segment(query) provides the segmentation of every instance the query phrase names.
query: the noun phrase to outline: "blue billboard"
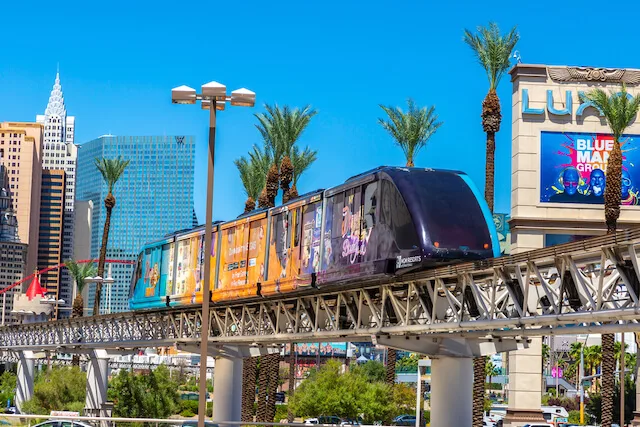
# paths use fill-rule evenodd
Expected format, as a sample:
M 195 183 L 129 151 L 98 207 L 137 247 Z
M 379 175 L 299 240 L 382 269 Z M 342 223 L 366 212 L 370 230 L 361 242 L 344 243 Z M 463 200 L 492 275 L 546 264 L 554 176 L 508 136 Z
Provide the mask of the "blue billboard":
M 594 133 L 558 132 L 541 132 L 540 157 L 541 202 L 550 203 L 603 204 L 606 185 L 606 164 L 614 144 L 613 135 Z M 621 205 L 639 205 L 640 177 L 640 152 L 638 148 L 640 141 L 640 136 L 626 135 L 621 138 L 621 146 L 623 154 L 622 197 Z

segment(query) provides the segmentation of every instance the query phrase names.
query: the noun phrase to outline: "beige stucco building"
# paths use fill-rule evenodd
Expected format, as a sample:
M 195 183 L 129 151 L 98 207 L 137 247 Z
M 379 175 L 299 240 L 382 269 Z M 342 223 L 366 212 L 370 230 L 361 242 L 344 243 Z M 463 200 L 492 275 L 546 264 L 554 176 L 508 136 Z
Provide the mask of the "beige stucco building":
M 605 233 L 604 212 L 602 194 L 606 185 L 606 162 L 613 143 L 607 123 L 599 111 L 588 103 L 581 102 L 579 93 L 601 88 L 606 92 L 619 91 L 624 82 L 630 95 L 640 94 L 640 70 L 518 64 L 510 71 L 513 88 L 512 95 L 511 234 L 511 253 L 517 253 Z M 528 349 L 509 353 L 509 406 L 504 426 L 517 426 L 541 420 L 540 410 L 542 386 L 541 365 L 541 338 L 533 338 Z M 622 143 L 623 157 L 623 203 L 618 228 L 640 225 L 640 128 L 640 122 L 636 119 L 628 128 Z
M 20 242 L 28 244 L 26 272 L 32 272 L 36 268 L 38 251 L 42 164 L 41 156 L 42 152 L 43 128 L 41 124 L 20 122 L 5 122 L 0 124 L 0 162 L 6 166 L 10 182 L 10 186 L 15 205 L 14 209 L 18 224 L 18 233 Z
M 598 203 L 597 197 L 590 197 L 593 169 L 606 168 L 606 159 L 611 147 L 610 131 L 605 120 L 594 107 L 581 103 L 578 94 L 598 87 L 608 92 L 620 89 L 622 82 L 626 83 L 628 92 L 633 95 L 640 94 L 640 70 L 631 70 L 519 64 L 510 71 L 513 85 L 512 102 L 512 143 L 511 218 L 512 254 L 566 241 L 572 236 L 590 236 L 602 234 L 606 231 L 603 205 Z M 636 189 L 640 188 L 640 164 L 632 161 L 640 158 L 640 121 L 636 120 L 628 127 L 626 134 L 638 136 L 623 141 L 623 154 L 628 157 L 624 163 L 631 180 L 629 197 L 637 203 Z M 562 189 L 561 177 L 564 169 L 575 167 L 579 174 L 576 197 L 552 198 L 553 194 Z M 622 206 L 619 226 L 640 225 L 640 206 Z

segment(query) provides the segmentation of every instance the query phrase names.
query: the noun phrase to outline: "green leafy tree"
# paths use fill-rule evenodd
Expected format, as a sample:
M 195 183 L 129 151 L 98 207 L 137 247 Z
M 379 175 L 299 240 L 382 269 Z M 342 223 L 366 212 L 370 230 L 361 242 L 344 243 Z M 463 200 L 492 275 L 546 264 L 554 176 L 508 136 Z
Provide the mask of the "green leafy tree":
M 16 375 L 8 371 L 4 371 L 0 377 L 0 405 L 6 405 L 9 399 L 13 405 L 14 402 L 17 384 L 17 379 Z
M 342 362 L 332 359 L 319 369 L 311 372 L 309 376 L 297 389 L 289 404 L 296 415 L 301 416 L 337 415 L 344 418 L 355 419 L 362 414 L 365 424 L 371 424 L 375 422 L 389 423 L 395 416 L 415 410 L 416 395 L 414 389 L 402 384 L 391 386 L 384 382 L 385 371 L 378 366 L 373 364 L 366 368 L 362 366 L 355 367 L 348 372 L 342 373 Z
M 385 367 L 381 362 L 375 361 L 370 360 L 360 365 L 354 367 L 353 370 L 354 374 L 359 374 L 363 375 L 370 381 L 379 381 L 377 382 L 385 381 L 386 376 L 386 372 Z
M 100 172 L 107 186 L 108 193 L 104 200 L 106 215 L 100 252 L 97 271 L 98 276 L 104 277 L 104 272 L 108 240 L 112 211 L 116 204 L 116 199 L 113 194 L 113 190 L 115 185 L 122 175 L 124 171 L 131 161 L 124 160 L 120 157 L 113 159 L 109 159 L 103 158 L 94 160 L 97 168 Z M 101 293 L 102 289 L 102 283 L 97 283 L 96 288 L 93 313 L 94 316 L 98 315 L 100 310 Z
M 52 410 L 58 410 L 81 411 L 84 407 L 86 396 L 86 374 L 77 367 L 55 367 L 40 374 L 35 378 L 33 398 L 23 404 L 23 410 L 28 413 L 48 415 Z
M 415 158 L 420 150 L 426 146 L 429 140 L 440 127 L 443 123 L 438 121 L 438 116 L 435 112 L 435 106 L 419 108 L 412 99 L 407 99 L 408 109 L 406 113 L 399 107 L 394 108 L 390 106 L 379 105 L 387 115 L 388 119 L 379 118 L 378 122 L 392 137 L 395 141 L 397 145 L 401 147 L 405 155 L 407 167 L 413 167 Z
M 495 135 L 500 129 L 502 117 L 501 113 L 500 100 L 497 94 L 497 88 L 502 78 L 510 67 L 510 57 L 519 39 L 516 27 L 512 28 L 506 35 L 502 35 L 497 24 L 491 22 L 488 27 L 478 26 L 476 35 L 466 28 L 464 32 L 464 41 L 471 49 L 487 75 L 489 82 L 489 90 L 482 103 L 482 125 L 486 135 L 485 198 L 491 212 L 494 212 L 495 162 Z M 484 401 L 485 367 L 485 357 L 476 357 L 473 362 L 474 368 L 473 403 L 473 427 L 482 427 L 483 418 L 482 407 Z
M 145 375 L 137 375 L 123 369 L 112 381 L 108 391 L 109 397 L 114 403 L 114 415 L 121 417 L 167 418 L 181 410 L 179 396 L 177 392 L 178 386 L 170 377 L 169 370 L 166 366 L 162 365 Z

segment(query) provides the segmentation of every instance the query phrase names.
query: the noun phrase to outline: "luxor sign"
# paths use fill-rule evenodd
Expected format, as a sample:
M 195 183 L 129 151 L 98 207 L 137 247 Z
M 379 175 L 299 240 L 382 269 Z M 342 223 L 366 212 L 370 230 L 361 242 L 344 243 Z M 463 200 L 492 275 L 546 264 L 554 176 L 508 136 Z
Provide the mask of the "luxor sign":
M 554 97 L 553 90 L 546 90 L 546 109 L 549 114 L 556 116 L 571 116 L 573 112 L 573 95 L 572 91 L 565 91 L 565 100 L 563 100 L 564 108 L 556 108 L 554 105 Z M 535 116 L 544 115 L 545 108 L 531 108 L 529 105 L 529 94 L 528 89 L 522 89 L 521 94 L 523 119 L 527 116 Z M 581 117 L 585 114 L 585 110 L 590 107 L 596 110 L 600 116 L 603 116 L 602 112 L 598 109 L 589 101 L 585 102 L 581 102 L 581 98 L 585 91 L 578 91 L 576 96 L 577 100 L 580 104 L 576 112 L 576 117 Z

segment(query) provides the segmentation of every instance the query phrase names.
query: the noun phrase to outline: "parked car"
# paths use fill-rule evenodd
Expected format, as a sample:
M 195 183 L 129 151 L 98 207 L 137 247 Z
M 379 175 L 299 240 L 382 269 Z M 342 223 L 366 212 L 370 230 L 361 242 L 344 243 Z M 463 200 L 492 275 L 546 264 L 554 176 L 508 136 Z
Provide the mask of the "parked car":
M 416 417 L 415 415 L 411 415 L 405 414 L 406 415 L 401 415 L 396 417 L 391 423 L 391 425 L 400 426 L 415 426 L 416 421 Z
M 45 422 L 37 424 L 32 427 L 94 427 L 89 424 L 85 422 L 80 421 L 66 420 L 50 420 Z
M 304 423 L 307 424 L 315 424 L 336 425 L 343 425 L 343 421 L 340 417 L 334 416 L 320 416 L 318 417 L 305 419 Z

